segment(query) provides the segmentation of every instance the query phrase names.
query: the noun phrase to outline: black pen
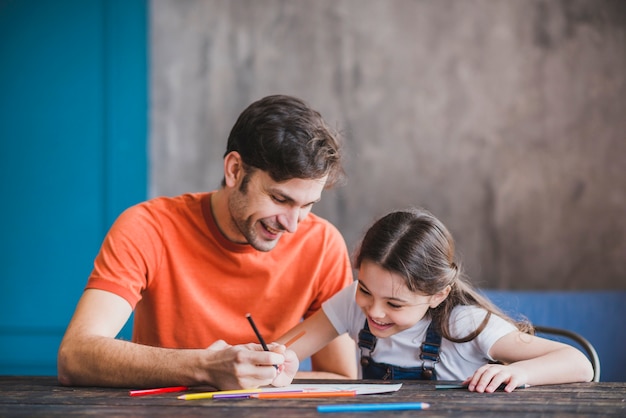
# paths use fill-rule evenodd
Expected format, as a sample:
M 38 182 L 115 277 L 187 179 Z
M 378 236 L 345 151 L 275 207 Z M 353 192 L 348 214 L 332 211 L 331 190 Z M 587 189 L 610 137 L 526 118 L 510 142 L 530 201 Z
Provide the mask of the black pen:
M 269 351 L 268 347 L 259 331 L 254 322 L 252 318 L 250 313 L 246 313 L 246 317 L 257 337 L 264 350 L 265 351 Z M 274 365 L 275 368 L 278 369 L 278 365 Z
M 449 384 L 436 384 L 435 387 L 436 390 L 449 389 L 466 389 L 468 388 L 468 384 L 458 383 L 451 383 Z M 523 384 L 518 386 L 514 389 L 523 389 L 528 388 L 531 386 L 527 384 Z M 498 390 L 504 390 L 507 384 L 505 383 L 501 383 L 497 389 Z

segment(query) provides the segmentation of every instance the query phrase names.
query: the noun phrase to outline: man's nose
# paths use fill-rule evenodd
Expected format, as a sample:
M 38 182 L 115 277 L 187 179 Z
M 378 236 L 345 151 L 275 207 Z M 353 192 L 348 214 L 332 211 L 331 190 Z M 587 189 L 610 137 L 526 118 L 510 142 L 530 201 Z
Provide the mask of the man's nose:
M 279 221 L 284 228 L 290 233 L 296 232 L 298 224 L 300 220 L 300 208 L 294 208 L 290 209 L 280 217 L 279 216 Z

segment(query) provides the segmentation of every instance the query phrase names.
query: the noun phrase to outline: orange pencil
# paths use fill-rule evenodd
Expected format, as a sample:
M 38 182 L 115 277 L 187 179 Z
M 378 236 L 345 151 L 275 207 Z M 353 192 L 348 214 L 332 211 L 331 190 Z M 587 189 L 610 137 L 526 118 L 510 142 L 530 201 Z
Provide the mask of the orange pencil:
M 289 399 L 308 398 L 331 397 L 352 397 L 356 396 L 356 391 L 333 391 L 327 392 L 317 391 L 310 391 L 312 392 L 275 393 L 269 392 L 261 393 L 257 393 L 250 395 L 251 398 L 266 399 Z
M 304 335 L 306 331 L 304 330 L 303 330 L 286 342 L 285 345 L 287 348 L 294 343 Z

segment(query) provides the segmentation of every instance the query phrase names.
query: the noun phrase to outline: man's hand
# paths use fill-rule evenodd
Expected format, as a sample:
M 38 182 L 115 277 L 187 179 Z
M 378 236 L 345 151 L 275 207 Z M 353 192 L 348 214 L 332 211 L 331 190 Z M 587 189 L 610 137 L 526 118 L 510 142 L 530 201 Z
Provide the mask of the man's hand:
M 206 371 L 210 382 L 219 382 L 216 387 L 221 390 L 254 388 L 272 384 L 277 377 L 280 368 L 286 368 L 291 374 L 293 369 L 293 357 L 289 364 L 285 367 L 284 345 L 272 344 L 271 351 L 264 351 L 260 344 L 248 344 L 231 346 L 222 340 L 218 340 L 206 349 L 207 355 Z M 286 375 L 277 382 L 283 382 L 290 378 Z M 296 362 L 296 371 L 298 365 Z

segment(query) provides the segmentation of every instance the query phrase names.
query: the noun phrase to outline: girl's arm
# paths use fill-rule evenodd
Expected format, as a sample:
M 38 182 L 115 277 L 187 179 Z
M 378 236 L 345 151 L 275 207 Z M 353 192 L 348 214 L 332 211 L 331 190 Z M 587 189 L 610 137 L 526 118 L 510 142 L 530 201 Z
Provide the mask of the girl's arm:
M 500 338 L 492 347 L 490 351 L 491 357 L 505 364 L 488 364 L 479 368 L 472 377 L 467 380 L 469 391 L 492 392 L 496 390 L 500 384 L 506 383 L 505 391 L 510 392 L 519 386 L 525 384 L 534 385 L 553 384 L 591 381 L 593 377 L 593 369 L 591 363 L 583 353 L 570 345 L 523 333 L 519 331 L 514 331 Z
M 295 352 L 300 361 L 313 355 L 330 344 L 349 346 L 350 350 L 342 349 L 337 352 L 350 354 L 348 355 L 341 355 L 327 356 L 323 357 L 323 369 L 331 372 L 324 375 L 317 375 L 313 372 L 309 373 L 301 377 L 333 377 L 331 378 L 343 377 L 352 379 L 356 378 L 356 366 L 354 344 L 350 338 L 346 335 L 339 336 L 337 332 L 327 317 L 322 308 L 314 314 L 293 328 L 277 340 L 278 343 L 284 344 L 304 330 L 305 334 L 288 347 Z M 318 367 L 321 359 L 316 359 Z

